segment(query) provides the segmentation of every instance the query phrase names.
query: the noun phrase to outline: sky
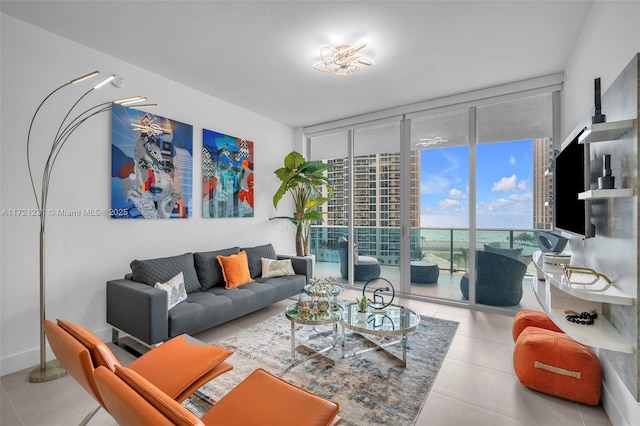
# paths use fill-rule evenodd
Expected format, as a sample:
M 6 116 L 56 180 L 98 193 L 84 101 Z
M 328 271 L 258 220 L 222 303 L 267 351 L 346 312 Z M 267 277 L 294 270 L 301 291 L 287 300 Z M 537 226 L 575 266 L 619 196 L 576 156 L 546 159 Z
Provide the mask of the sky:
M 477 176 L 476 209 L 476 223 L 478 228 L 529 229 L 533 227 L 533 139 L 506 142 L 478 144 L 476 148 L 476 172 Z M 428 149 L 420 151 L 421 227 L 438 228 L 468 228 L 469 200 L 469 146 Z

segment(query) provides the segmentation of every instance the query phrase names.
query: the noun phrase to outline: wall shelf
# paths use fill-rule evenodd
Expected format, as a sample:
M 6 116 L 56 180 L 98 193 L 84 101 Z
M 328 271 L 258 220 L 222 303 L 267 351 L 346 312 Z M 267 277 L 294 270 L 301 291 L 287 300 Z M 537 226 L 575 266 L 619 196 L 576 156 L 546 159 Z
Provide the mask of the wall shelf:
M 612 122 L 598 123 L 587 126 L 584 132 L 579 136 L 578 141 L 581 144 L 615 140 L 631 129 L 636 125 L 636 119 L 630 119 L 628 120 L 624 120 Z
M 578 194 L 578 200 L 598 199 L 613 198 L 632 197 L 634 196 L 634 192 L 632 188 L 624 188 L 620 189 L 605 189 L 589 190 Z
M 557 265 L 544 264 L 543 254 L 539 251 L 533 254 L 533 261 L 537 271 L 538 278 L 533 286 L 534 292 L 543 310 L 561 330 L 576 340 L 586 345 L 626 353 L 633 354 L 635 350 L 633 345 L 624 338 L 621 334 L 602 314 L 602 303 L 607 303 L 634 306 L 637 300 L 613 285 L 606 290 L 601 292 L 578 289 L 565 285 L 562 280 L 562 268 Z M 565 310 L 572 310 L 578 312 L 589 311 L 594 308 L 599 315 L 594 324 L 589 326 L 572 323 L 566 320 Z

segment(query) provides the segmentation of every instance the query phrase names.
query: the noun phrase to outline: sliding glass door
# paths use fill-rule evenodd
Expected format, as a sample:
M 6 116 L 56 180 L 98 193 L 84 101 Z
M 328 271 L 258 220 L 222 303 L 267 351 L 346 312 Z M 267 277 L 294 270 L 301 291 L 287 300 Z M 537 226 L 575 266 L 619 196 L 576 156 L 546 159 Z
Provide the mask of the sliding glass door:
M 515 309 L 537 306 L 531 287 L 531 255 L 537 248 L 533 234 L 536 229 L 552 229 L 552 184 L 549 172 L 553 158 L 554 117 L 556 121 L 560 95 L 556 92 L 534 93 L 527 96 L 511 95 L 469 102 L 457 107 L 447 106 L 313 133 L 307 136 L 310 159 L 325 161 L 332 166 L 328 173 L 335 191 L 329 203 L 322 207 L 323 221 L 312 226 L 312 251 L 317 257 L 316 275 L 320 278 L 331 276 L 348 285 L 363 286 L 370 278 L 380 276 L 391 281 L 398 292 L 459 303 Z M 513 271 L 489 259 L 485 251 L 511 256 L 515 261 Z
M 412 294 L 460 301 L 464 301 L 460 288 L 460 282 L 469 267 L 469 160 L 469 110 L 465 109 L 414 117 L 410 119 L 411 175 L 411 194 L 416 194 L 416 200 L 411 206 L 410 290 Z
M 476 108 L 477 137 L 476 156 L 476 222 L 477 276 L 476 287 L 477 303 L 514 309 L 537 306 L 531 287 L 534 274 L 531 255 L 538 249 L 534 235 L 534 229 L 550 229 L 552 223 L 551 190 L 550 174 L 544 171 L 550 170 L 553 157 L 552 128 L 552 94 L 539 95 L 480 106 Z

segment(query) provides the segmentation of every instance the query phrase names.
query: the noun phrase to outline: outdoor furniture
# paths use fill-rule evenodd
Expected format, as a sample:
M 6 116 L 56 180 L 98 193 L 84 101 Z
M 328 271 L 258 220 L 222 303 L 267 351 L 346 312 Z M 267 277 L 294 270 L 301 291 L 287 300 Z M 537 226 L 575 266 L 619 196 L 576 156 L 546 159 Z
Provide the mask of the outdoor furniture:
M 527 269 L 526 265 L 520 261 L 509 256 L 487 251 L 476 250 L 476 302 L 482 304 L 496 306 L 511 306 L 519 304 L 523 294 L 522 282 Z M 469 279 L 468 274 L 465 274 L 460 281 L 460 287 L 462 294 L 465 299 L 469 299 Z
M 437 264 L 433 262 L 421 261 L 411 261 L 410 266 L 410 272 L 411 282 L 416 283 L 429 284 L 433 283 L 437 283 L 439 276 L 439 268 Z
M 377 259 L 373 257 L 354 254 L 354 281 L 367 281 L 371 279 L 379 277 L 381 272 L 380 265 Z M 340 241 L 337 245 L 337 250 L 340 261 L 340 270 L 342 278 L 348 279 L 348 270 L 349 264 L 348 245 L 348 241 Z

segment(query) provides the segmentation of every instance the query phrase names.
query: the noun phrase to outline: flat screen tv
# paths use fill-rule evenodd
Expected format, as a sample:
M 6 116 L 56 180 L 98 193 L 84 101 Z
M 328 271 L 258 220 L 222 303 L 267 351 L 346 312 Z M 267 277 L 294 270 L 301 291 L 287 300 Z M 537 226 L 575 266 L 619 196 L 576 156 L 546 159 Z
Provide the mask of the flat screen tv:
M 555 160 L 554 174 L 555 178 L 555 195 L 554 202 L 555 206 L 554 225 L 556 229 L 564 231 L 587 238 L 595 236 L 595 227 L 591 222 L 590 200 L 578 200 L 578 194 L 590 189 L 589 180 L 589 149 L 588 144 L 578 144 L 578 138 L 584 130 L 578 133 L 573 139 L 563 145 Z

